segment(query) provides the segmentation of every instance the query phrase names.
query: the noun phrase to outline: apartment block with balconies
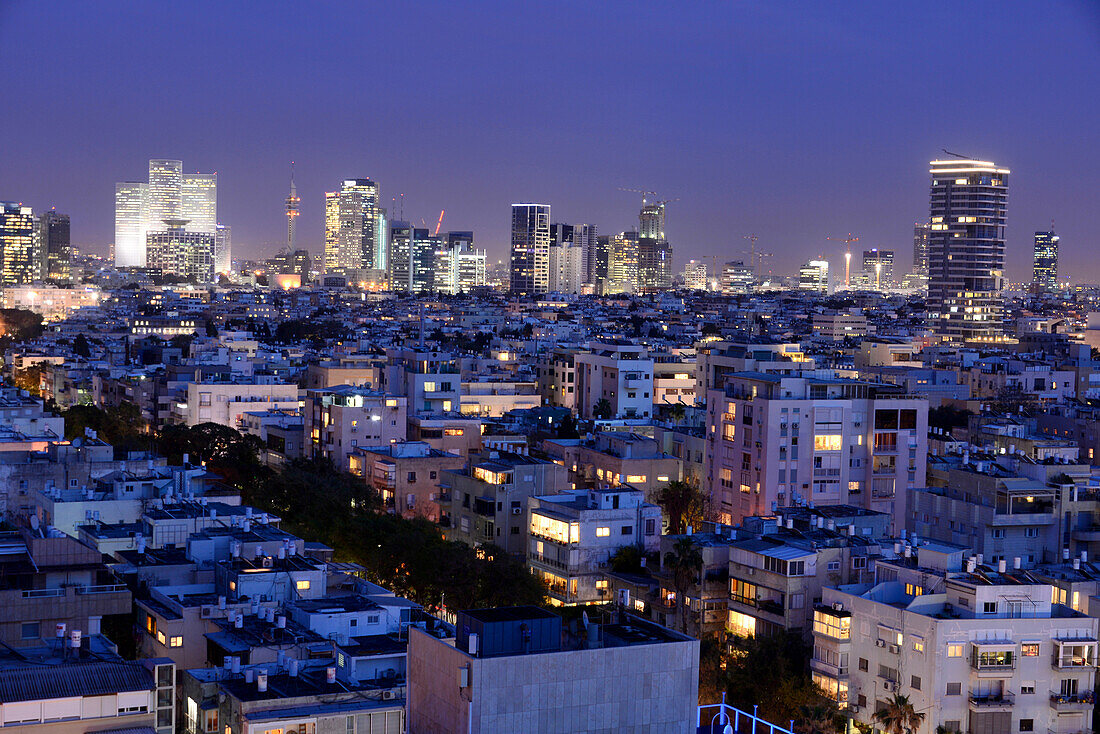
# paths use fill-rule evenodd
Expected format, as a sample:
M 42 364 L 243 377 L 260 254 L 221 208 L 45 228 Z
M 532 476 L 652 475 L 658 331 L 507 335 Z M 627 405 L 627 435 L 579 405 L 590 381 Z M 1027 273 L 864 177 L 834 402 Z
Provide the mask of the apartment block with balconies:
M 350 455 L 360 446 L 383 446 L 405 440 L 407 432 L 407 397 L 385 394 L 365 388 L 347 385 L 329 388 L 307 390 L 303 415 L 307 452 L 308 456 L 329 458 L 339 468 L 347 468 Z

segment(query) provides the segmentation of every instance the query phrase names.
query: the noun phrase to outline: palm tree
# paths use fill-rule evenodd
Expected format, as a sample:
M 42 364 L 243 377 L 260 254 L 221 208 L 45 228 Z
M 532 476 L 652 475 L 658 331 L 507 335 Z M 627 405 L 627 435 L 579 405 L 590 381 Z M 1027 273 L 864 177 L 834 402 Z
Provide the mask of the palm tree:
M 687 633 L 687 616 L 688 608 L 685 602 L 687 591 L 692 582 L 695 581 L 703 567 L 703 559 L 701 551 L 690 537 L 682 537 L 675 542 L 672 551 L 666 553 L 664 560 L 665 565 L 671 573 L 680 611 L 681 623 L 681 632 Z
M 600 398 L 593 407 L 593 416 L 597 419 L 609 419 L 613 417 L 613 409 L 609 401 L 605 398 Z
M 926 714 L 917 712 L 906 696 L 896 694 L 887 702 L 885 707 L 875 712 L 874 718 L 882 727 L 885 734 L 912 734 L 922 724 Z
M 705 515 L 705 497 L 697 487 L 686 481 L 674 480 L 662 487 L 657 494 L 656 503 L 661 507 L 668 519 L 668 534 L 677 535 L 685 532 L 687 526 L 703 520 Z
M 682 402 L 672 403 L 669 409 L 669 415 L 677 426 L 682 423 L 686 416 L 686 408 Z

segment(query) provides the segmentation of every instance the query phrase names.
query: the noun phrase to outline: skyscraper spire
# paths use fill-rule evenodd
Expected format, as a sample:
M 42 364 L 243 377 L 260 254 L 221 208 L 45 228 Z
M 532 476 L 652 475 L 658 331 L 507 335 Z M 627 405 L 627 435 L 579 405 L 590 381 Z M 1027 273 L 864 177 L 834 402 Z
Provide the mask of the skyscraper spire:
M 291 165 L 291 173 L 290 192 L 285 201 L 287 221 L 287 251 L 293 253 L 296 249 L 296 219 L 299 215 L 300 198 L 297 196 L 294 178 L 294 163 L 292 160 Z

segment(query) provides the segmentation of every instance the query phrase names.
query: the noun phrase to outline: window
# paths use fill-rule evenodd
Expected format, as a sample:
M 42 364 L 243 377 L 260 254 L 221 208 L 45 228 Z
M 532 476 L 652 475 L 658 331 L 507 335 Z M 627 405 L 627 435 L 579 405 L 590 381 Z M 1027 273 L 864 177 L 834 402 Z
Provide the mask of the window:
M 415 483 L 417 480 L 416 476 L 416 472 L 407 472 L 407 482 L 411 483 Z
M 164 633 L 158 630 L 156 634 L 156 638 L 161 645 L 165 645 L 167 639 Z
M 1025 657 L 1035 657 L 1039 656 L 1040 643 L 1023 643 L 1021 647 L 1021 654 Z
M 961 682 L 948 682 L 946 688 L 946 696 L 956 696 L 961 695 Z
M 630 484 L 645 483 L 647 479 L 646 475 L 628 475 L 626 478 L 626 483 Z
M 1002 528 L 996 528 L 991 531 L 991 537 L 994 539 L 1003 539 L 1005 536 L 1005 530 Z
M 1035 681 L 1023 681 L 1020 686 L 1020 693 L 1027 695 L 1034 694 L 1035 690 Z
M 997 602 L 984 602 L 983 607 L 983 613 L 988 614 L 995 614 L 997 611 Z
M 790 594 L 789 601 L 789 609 L 802 609 L 805 603 L 804 598 L 804 594 L 798 593 Z
M 610 527 L 596 527 L 596 537 L 610 537 Z
M 921 690 L 921 678 L 918 676 L 911 676 L 911 687 L 915 690 Z
M 839 571 L 840 567 L 840 561 L 832 561 L 828 563 L 827 568 L 828 571 L 831 572 Z
M 1020 719 L 1019 726 L 1019 732 L 1030 732 L 1034 731 L 1034 719 Z
M 869 668 L 869 663 L 867 659 L 861 657 L 858 660 L 858 667 L 860 671 L 867 672 Z
M 296 587 L 298 591 L 304 591 L 309 590 L 311 586 L 311 582 L 308 580 L 298 580 L 296 583 Z
M 218 716 L 219 710 L 215 708 L 204 711 L 204 729 L 207 734 L 213 734 L 217 732 L 219 727 Z
M 621 527 L 621 535 L 633 535 L 633 526 L 625 525 Z
M 645 520 L 645 535 L 650 536 L 655 535 L 656 523 L 655 519 L 650 518 Z
M 346 716 L 346 734 L 355 734 L 355 716 Z
M 956 644 L 948 644 L 947 649 L 947 657 L 952 658 L 957 658 L 962 657 L 963 651 L 963 645 L 955 643 Z
M 595 588 L 600 589 L 606 589 L 610 586 L 608 580 L 604 579 L 600 579 L 595 581 Z
M 172 636 L 169 640 L 169 646 L 175 648 L 182 647 L 183 643 L 182 636 Z M 217 729 L 216 723 L 214 729 Z
M 842 435 L 838 434 L 830 434 L 828 435 L 815 435 L 814 440 L 814 447 L 815 451 L 839 451 L 842 447 Z
M 40 622 L 30 622 L 28 623 L 22 623 L 21 628 L 21 639 L 25 640 L 34 639 L 38 639 L 40 636 Z
M 913 648 L 915 652 L 920 653 L 924 653 L 924 644 L 923 640 L 914 640 L 913 644 Z
M 1037 538 L 1039 534 L 1039 529 L 1034 527 L 1029 527 L 1024 529 L 1024 534 L 1025 538 Z

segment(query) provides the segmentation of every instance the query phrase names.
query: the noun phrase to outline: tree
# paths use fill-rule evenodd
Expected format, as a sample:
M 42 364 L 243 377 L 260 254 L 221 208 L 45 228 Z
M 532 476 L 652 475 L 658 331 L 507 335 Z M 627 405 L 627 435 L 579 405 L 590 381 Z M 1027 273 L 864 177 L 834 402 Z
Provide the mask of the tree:
M 659 490 L 656 500 L 663 510 L 668 519 L 668 534 L 677 535 L 684 533 L 688 525 L 698 527 L 705 520 L 707 499 L 706 495 L 696 486 L 688 482 L 676 480 L 670 482 Z
M 576 421 L 570 411 L 560 422 L 556 429 L 556 437 L 560 439 L 575 439 L 579 437 L 579 433 L 577 429 Z
M 73 351 L 74 354 L 85 359 L 91 359 L 91 350 L 87 339 L 83 333 L 77 335 L 76 339 L 74 340 Z
M 609 401 L 605 398 L 600 398 L 593 407 L 593 414 L 596 419 L 609 419 L 613 417 L 614 413 L 613 409 Z
M 638 574 L 643 571 L 642 562 L 644 555 L 639 547 L 632 545 L 628 545 L 620 546 L 610 558 L 609 563 L 613 571 L 619 573 L 629 573 Z
M 207 320 L 205 324 L 205 335 L 208 337 L 217 337 L 219 334 L 217 327 L 213 320 Z
M 676 425 L 680 425 L 684 420 L 686 416 L 686 410 L 685 405 L 681 402 L 677 402 L 670 405 L 669 408 L 669 417 L 673 420 Z
M 925 713 L 918 713 L 907 697 L 900 694 L 896 694 L 887 701 L 885 707 L 875 712 L 873 717 L 882 727 L 885 734 L 912 734 L 922 723 L 925 717 Z
M 218 474 L 229 484 L 244 489 L 253 486 L 264 478 L 265 470 L 259 459 L 263 446 L 259 438 L 253 435 L 242 434 L 233 428 L 219 424 L 208 422 L 191 427 L 180 425 L 167 426 L 160 432 L 158 450 L 168 458 L 170 464 L 180 464 L 185 453 L 192 464 L 204 463 L 207 469 Z
M 690 537 L 679 538 L 674 544 L 672 551 L 666 553 L 664 563 L 672 574 L 673 582 L 677 597 L 677 603 L 680 608 L 681 626 L 681 631 L 686 634 L 688 607 L 685 601 L 688 588 L 698 576 L 703 566 L 703 557 L 699 548 Z

